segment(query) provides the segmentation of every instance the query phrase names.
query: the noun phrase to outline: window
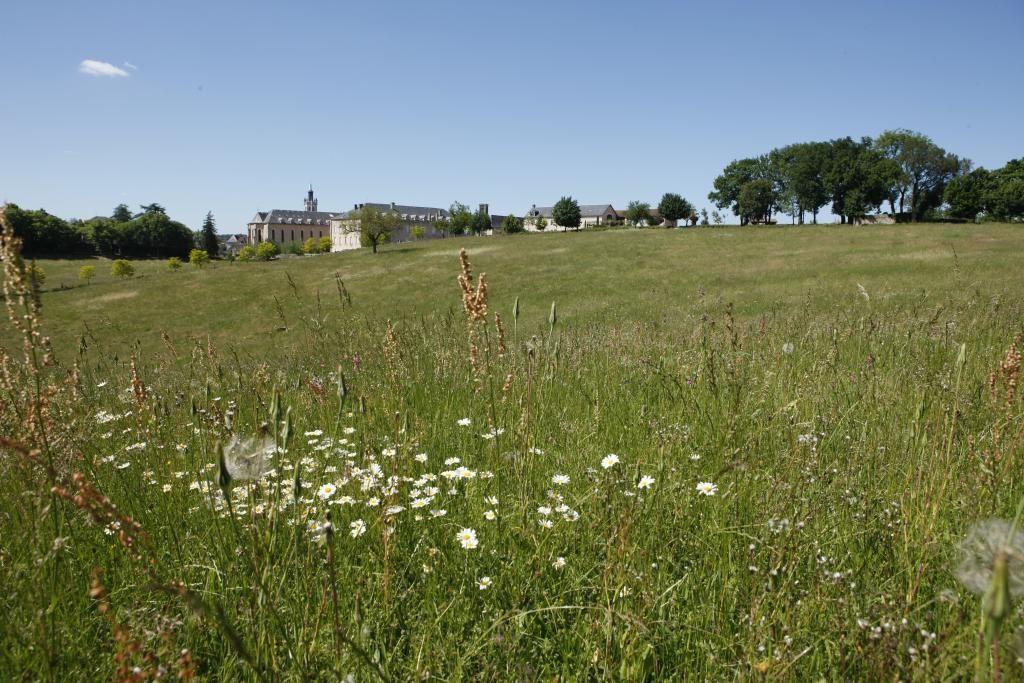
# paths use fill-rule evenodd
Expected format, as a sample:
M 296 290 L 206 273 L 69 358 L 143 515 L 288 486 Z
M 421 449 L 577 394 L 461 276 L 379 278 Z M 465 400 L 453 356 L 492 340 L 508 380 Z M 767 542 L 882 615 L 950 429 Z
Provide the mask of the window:
M 291 232 L 291 239 L 293 242 L 295 238 L 294 235 L 294 229 L 292 229 Z
M 272 228 L 270 237 L 271 241 L 276 241 L 275 234 L 275 232 Z

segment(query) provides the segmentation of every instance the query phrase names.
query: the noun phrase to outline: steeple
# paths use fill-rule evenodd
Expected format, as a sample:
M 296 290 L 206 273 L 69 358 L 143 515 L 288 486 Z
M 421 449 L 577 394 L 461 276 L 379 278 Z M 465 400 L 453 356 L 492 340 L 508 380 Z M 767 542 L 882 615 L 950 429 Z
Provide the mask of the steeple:
M 311 184 L 306 198 L 304 202 L 304 211 L 317 211 L 317 199 L 314 198 L 314 193 Z

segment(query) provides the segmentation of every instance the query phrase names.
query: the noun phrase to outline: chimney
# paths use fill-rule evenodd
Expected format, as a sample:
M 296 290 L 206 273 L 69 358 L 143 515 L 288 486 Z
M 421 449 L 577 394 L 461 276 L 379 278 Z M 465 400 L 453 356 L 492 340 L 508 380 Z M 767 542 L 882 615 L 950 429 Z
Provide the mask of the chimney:
M 395 202 L 391 202 L 390 205 L 390 209 L 393 211 L 395 211 L 396 207 L 396 203 Z
M 479 206 L 479 213 L 489 216 L 489 204 L 485 203 L 481 203 Z
M 357 203 L 354 204 L 354 209 L 352 210 L 358 210 L 359 208 L 359 204 Z

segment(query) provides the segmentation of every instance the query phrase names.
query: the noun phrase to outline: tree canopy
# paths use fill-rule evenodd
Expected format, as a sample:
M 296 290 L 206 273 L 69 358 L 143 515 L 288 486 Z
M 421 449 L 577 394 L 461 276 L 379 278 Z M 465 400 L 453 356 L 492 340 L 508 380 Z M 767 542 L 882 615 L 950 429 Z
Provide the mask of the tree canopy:
M 564 228 L 571 228 L 578 229 L 581 223 L 581 211 L 578 202 L 570 196 L 560 198 L 554 206 L 552 210 L 552 218 L 555 223 Z
M 670 225 L 675 225 L 679 219 L 696 221 L 696 211 L 692 204 L 685 199 L 681 195 L 674 193 L 665 193 L 662 197 L 657 207 L 659 215 Z
M 626 220 L 635 226 L 647 224 L 651 219 L 650 204 L 639 201 L 631 201 L 628 206 L 625 215 Z

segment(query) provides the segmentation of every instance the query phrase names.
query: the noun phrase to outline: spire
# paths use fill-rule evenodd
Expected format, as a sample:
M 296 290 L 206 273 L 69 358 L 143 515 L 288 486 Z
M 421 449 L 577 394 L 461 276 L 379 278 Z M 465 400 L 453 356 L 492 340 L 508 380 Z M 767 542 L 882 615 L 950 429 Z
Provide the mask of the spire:
M 314 196 L 312 185 L 310 184 L 308 193 L 306 198 L 304 202 L 304 211 L 317 211 L 317 205 L 318 203 Z

